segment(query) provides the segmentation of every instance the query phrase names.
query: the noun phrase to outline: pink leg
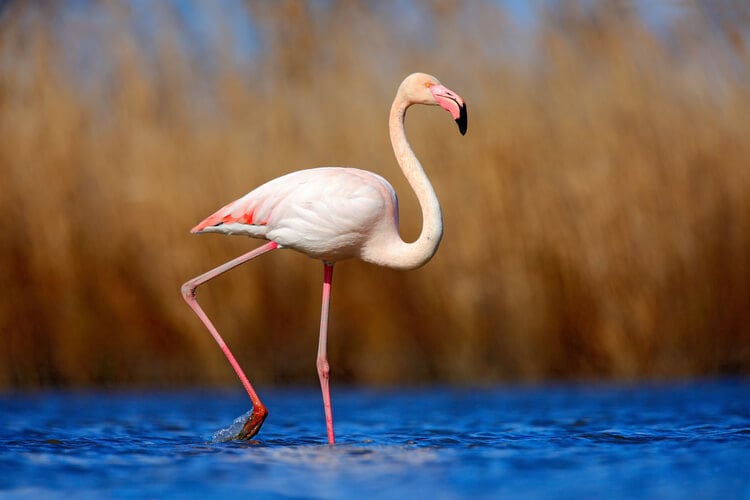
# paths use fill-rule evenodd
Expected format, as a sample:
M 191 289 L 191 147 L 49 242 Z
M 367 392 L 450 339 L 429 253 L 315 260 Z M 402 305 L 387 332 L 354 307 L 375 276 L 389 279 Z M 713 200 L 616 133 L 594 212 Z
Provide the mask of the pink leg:
M 196 289 L 201 285 L 239 265 L 278 247 L 276 242 L 272 241 L 245 254 L 215 268 L 185 283 L 182 287 L 182 293 L 185 300 L 209 331 L 222 350 L 244 386 L 252 402 L 253 410 L 251 415 L 238 435 L 237 439 L 250 439 L 259 431 L 268 413 L 266 409 L 230 350 L 214 326 L 196 300 Z
M 332 410 L 329 386 L 330 370 L 327 354 L 327 330 L 333 268 L 333 263 L 324 263 L 324 277 L 319 342 L 317 358 L 317 366 L 322 392 L 327 432 L 329 446 L 335 443 Z

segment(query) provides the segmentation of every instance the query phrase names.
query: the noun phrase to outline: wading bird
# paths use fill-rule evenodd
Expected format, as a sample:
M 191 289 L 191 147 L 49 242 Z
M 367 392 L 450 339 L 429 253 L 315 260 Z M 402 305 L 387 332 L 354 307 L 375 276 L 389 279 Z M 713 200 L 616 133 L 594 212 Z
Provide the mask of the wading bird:
M 258 432 L 268 413 L 237 361 L 197 301 L 195 293 L 198 286 L 231 269 L 276 248 L 289 248 L 324 262 L 324 273 L 317 367 L 322 392 L 328 443 L 333 444 L 335 440 L 329 386 L 329 366 L 327 354 L 327 329 L 333 267 L 336 262 L 350 258 L 357 258 L 377 265 L 406 270 L 418 268 L 430 260 L 438 248 L 443 232 L 441 207 L 429 180 L 406 138 L 404 124 L 406 111 L 412 104 L 439 105 L 450 113 L 457 123 L 462 136 L 467 131 L 467 108 L 461 97 L 441 84 L 435 77 L 421 73 L 414 73 L 405 78 L 399 87 L 390 111 L 389 122 L 390 138 L 398 164 L 415 193 L 422 211 L 422 230 L 417 240 L 411 243 L 404 242 L 399 234 L 397 197 L 393 187 L 380 175 L 355 168 L 325 167 L 296 171 L 269 181 L 209 216 L 192 229 L 192 233 L 211 232 L 242 235 L 267 240 L 265 244 L 185 283 L 182 287 L 183 297 L 218 343 L 243 384 L 252 402 L 253 410 L 236 439 L 250 439 Z

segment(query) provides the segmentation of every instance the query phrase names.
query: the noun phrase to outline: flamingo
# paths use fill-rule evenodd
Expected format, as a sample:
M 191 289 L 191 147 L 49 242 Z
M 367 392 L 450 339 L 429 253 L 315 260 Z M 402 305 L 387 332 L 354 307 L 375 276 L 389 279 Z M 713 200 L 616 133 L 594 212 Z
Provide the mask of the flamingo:
M 356 258 L 378 265 L 401 270 L 415 269 L 427 263 L 435 253 L 441 240 L 443 231 L 441 208 L 433 187 L 407 140 L 404 125 L 406 111 L 413 104 L 438 105 L 448 111 L 457 122 L 461 135 L 465 134 L 467 127 L 466 105 L 460 96 L 443 85 L 433 75 L 415 73 L 406 77 L 398 88 L 389 116 L 390 139 L 398 164 L 417 197 L 423 216 L 422 230 L 416 241 L 409 243 L 403 241 L 399 234 L 397 197 L 394 189 L 381 175 L 355 168 L 337 167 L 322 167 L 293 172 L 269 181 L 215 212 L 193 228 L 191 233 L 208 233 L 237 234 L 268 241 L 264 244 L 188 281 L 182 287 L 182 295 L 219 345 L 248 393 L 253 407 L 249 417 L 235 438 L 249 440 L 258 433 L 268 413 L 264 405 L 228 347 L 196 300 L 196 288 L 237 266 L 275 249 L 290 248 L 323 262 L 324 270 L 319 339 L 316 364 L 322 393 L 328 444 L 333 445 L 335 440 L 329 384 L 330 370 L 327 353 L 327 329 L 333 269 L 336 262 L 350 258 Z

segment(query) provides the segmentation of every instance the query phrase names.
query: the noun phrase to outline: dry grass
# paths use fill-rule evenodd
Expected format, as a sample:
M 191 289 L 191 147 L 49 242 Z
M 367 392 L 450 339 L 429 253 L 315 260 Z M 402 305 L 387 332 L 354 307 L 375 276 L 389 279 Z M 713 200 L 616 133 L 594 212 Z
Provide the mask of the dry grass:
M 250 2 L 234 13 L 202 4 L 203 16 L 227 27 L 202 38 L 195 34 L 194 18 L 161 2 L 148 15 L 125 3 L 102 3 L 80 8 L 11 3 L 0 12 L 0 231 L 0 283 L 4 292 L 0 305 L 0 387 L 51 384 L 196 383 L 232 381 L 233 373 L 178 293 L 181 282 L 258 244 L 247 239 L 189 235 L 188 229 L 219 206 L 268 179 L 288 171 L 323 164 L 350 164 L 384 173 L 401 194 L 403 234 L 412 239 L 420 230 L 416 202 L 396 169 L 386 131 L 387 110 L 399 79 L 413 70 L 431 71 L 468 100 L 471 126 L 463 139 L 440 111 L 421 109 L 409 114 L 408 133 L 442 200 L 447 233 L 436 258 L 421 270 L 404 274 L 350 261 L 336 267 L 329 351 L 336 380 L 370 383 L 459 382 L 509 379 L 670 377 L 746 373 L 750 370 L 750 98 L 746 8 L 741 2 L 713 5 L 685 2 L 658 34 L 625 2 L 604 2 L 594 9 L 550 7 L 540 10 L 535 30 L 519 30 L 494 3 L 440 1 L 420 6 L 399 22 L 379 3 L 341 2 L 318 12 L 298 1 L 278 3 Z M 201 300 L 254 380 L 264 383 L 315 381 L 314 361 L 322 266 L 293 252 L 278 252 L 228 274 L 200 291 Z M 255 24 L 256 44 L 243 43 L 235 23 L 246 18 Z

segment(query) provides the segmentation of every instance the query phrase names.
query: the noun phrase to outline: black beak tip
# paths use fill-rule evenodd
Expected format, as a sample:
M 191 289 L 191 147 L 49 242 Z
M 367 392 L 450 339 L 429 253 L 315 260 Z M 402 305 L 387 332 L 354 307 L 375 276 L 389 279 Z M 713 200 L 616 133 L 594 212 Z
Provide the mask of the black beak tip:
M 465 135 L 467 128 L 468 123 L 467 116 L 467 109 L 465 104 L 460 107 L 460 116 L 455 120 L 459 128 L 461 135 Z

